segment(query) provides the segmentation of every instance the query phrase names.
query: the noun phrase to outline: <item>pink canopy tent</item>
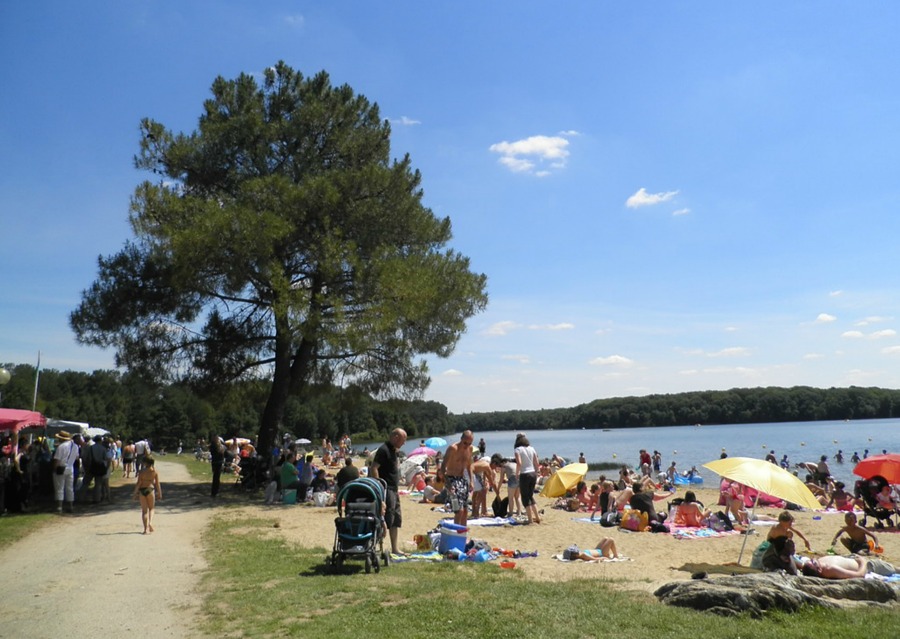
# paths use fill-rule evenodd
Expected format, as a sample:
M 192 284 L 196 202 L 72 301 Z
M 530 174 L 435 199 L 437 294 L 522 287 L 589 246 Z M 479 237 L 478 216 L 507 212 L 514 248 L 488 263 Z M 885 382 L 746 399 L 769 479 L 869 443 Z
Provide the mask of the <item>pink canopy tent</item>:
M 46 426 L 47 419 L 39 412 L 16 409 L 12 409 L 0 408 L 0 431 L 9 430 L 17 432 L 24 428 L 35 426 Z

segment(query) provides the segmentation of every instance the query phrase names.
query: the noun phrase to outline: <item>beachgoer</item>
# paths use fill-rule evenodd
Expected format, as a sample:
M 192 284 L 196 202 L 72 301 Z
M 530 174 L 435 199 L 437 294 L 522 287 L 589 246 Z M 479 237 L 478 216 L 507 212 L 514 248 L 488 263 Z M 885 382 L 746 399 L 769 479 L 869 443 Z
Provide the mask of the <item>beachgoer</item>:
M 827 460 L 828 459 L 827 455 L 822 455 L 816 467 L 816 479 L 818 483 L 823 485 L 826 484 L 831 475 Z
M 499 489 L 505 482 L 507 487 L 507 516 L 520 516 L 523 512 L 519 490 L 518 477 L 516 474 L 516 466 L 513 461 L 505 458 L 500 453 L 496 453 L 491 456 L 490 462 L 491 468 L 498 474 L 495 479 L 495 483 L 498 488 L 497 493 L 499 499 Z
M 211 497 L 216 498 L 219 492 L 221 475 L 224 467 L 226 449 L 220 435 L 213 435 L 209 447 L 210 460 L 212 473 L 211 490 Z
M 880 492 L 875 495 L 875 497 L 878 507 L 890 512 L 897 512 L 898 510 L 897 504 L 892 493 L 892 489 L 891 485 L 887 484 L 882 487 Z
M 675 508 L 674 525 L 689 527 L 705 527 L 704 521 L 710 516 L 710 511 L 703 508 L 701 503 L 697 502 L 695 493 L 687 490 L 681 503 Z
M 527 516 L 529 523 L 540 523 L 541 519 L 539 515 L 534 497 L 537 477 L 537 470 L 539 466 L 539 459 L 535 449 L 531 446 L 527 437 L 522 433 L 518 433 L 515 440 L 514 446 L 516 465 L 516 473 L 519 479 L 522 504 Z
M 674 484 L 676 475 L 678 474 L 676 468 L 676 462 L 672 461 L 666 472 L 666 477 L 669 483 Z
M 834 456 L 835 461 L 840 464 L 844 462 L 843 455 L 843 451 L 839 449 L 835 455 Z
M 135 447 L 132 440 L 128 440 L 122 451 L 123 473 L 123 478 L 129 478 L 134 469 L 133 465 L 134 463 Z
M 825 508 L 831 508 L 833 505 L 835 509 L 842 511 L 853 511 L 854 507 L 858 505 L 858 500 L 851 494 L 845 491 L 845 484 L 839 481 L 835 483 L 835 487 Z
M 811 550 L 810 544 L 807 538 L 797 529 L 793 527 L 794 517 L 789 511 L 785 510 L 780 513 L 776 525 L 771 528 L 767 535 L 767 540 L 771 543 L 778 538 L 785 537 L 792 540 L 794 534 L 798 535 L 804 542 L 807 550 Z
M 777 459 L 774 450 L 770 450 L 768 454 L 767 455 L 766 454 L 765 461 L 775 464 L 777 464 Z
M 851 457 L 851 462 L 855 464 L 857 464 L 860 462 L 860 458 L 857 452 L 854 452 L 852 456 Z
M 749 515 L 746 510 L 743 492 L 743 485 L 738 482 L 729 482 L 722 492 L 725 498 L 725 505 L 727 510 L 733 517 L 736 523 L 743 525 L 749 525 Z
M 595 516 L 598 511 L 601 513 L 601 517 L 611 512 L 617 514 L 616 503 L 613 493 L 614 484 L 610 480 L 605 480 L 600 483 L 600 491 L 594 508 L 589 519 L 594 520 Z
M 790 463 L 787 454 L 784 454 L 780 462 L 781 469 L 782 468 L 786 470 L 790 467 Z
M 448 498 L 447 504 L 454 515 L 454 524 L 465 526 L 468 520 L 468 503 L 470 488 L 470 482 L 474 477 L 472 454 L 472 446 L 474 439 L 473 431 L 467 430 L 462 433 L 459 441 L 449 446 L 441 466 L 438 476 L 445 481 Z
M 348 455 L 345 459 L 345 465 L 337 473 L 335 477 L 336 485 L 336 491 L 339 491 L 348 482 L 359 478 L 360 474 L 359 469 L 353 465 L 352 457 Z
M 156 500 L 162 500 L 162 493 L 158 475 L 155 466 L 155 461 L 152 455 L 143 455 L 142 469 L 138 474 L 132 499 L 140 499 L 143 534 L 153 533 L 152 519 Z
M 402 554 L 398 544 L 398 535 L 399 529 L 402 525 L 402 515 L 399 497 L 399 485 L 400 477 L 398 452 L 406 442 L 407 436 L 406 431 L 400 428 L 395 428 L 391 433 L 388 440 L 377 449 L 374 455 L 370 471 L 371 476 L 384 480 L 387 485 L 385 500 L 385 524 L 388 529 L 393 554 Z
M 866 538 L 870 536 L 876 548 L 878 545 L 878 540 L 876 536 L 865 528 L 857 523 L 857 517 L 855 513 L 849 512 L 844 516 L 845 525 L 838 530 L 831 543 L 832 549 L 840 536 L 842 545 L 852 554 L 869 553 L 869 546 Z M 846 534 L 846 537 L 841 537 L 842 534 Z
M 487 516 L 487 493 L 489 487 L 496 495 L 499 491 L 495 482 L 490 459 L 481 457 L 472 463 L 472 517 L 475 519 Z
M 481 456 L 484 456 L 486 452 L 486 443 L 483 437 L 479 439 L 478 448 L 478 449 Z
M 75 496 L 74 487 L 74 462 L 79 459 L 82 438 L 79 433 L 72 435 L 65 431 L 60 431 L 55 436 L 56 440 L 62 442 L 56 449 L 53 456 L 54 468 L 53 482 L 57 505 L 57 512 L 62 513 L 64 503 L 67 512 L 73 512 Z
M 606 537 L 599 540 L 595 548 L 579 550 L 577 554 L 570 552 L 567 557 L 572 560 L 576 559 L 591 562 L 598 562 L 605 558 L 610 559 L 616 559 L 619 557 L 614 539 Z
M 668 492 L 664 493 L 657 493 L 644 490 L 642 486 L 639 482 L 635 482 L 632 487 L 633 494 L 629 500 L 629 504 L 633 510 L 635 510 L 646 513 L 648 523 L 652 525 L 654 522 L 663 523 L 667 517 L 667 513 L 663 512 L 656 512 L 653 502 L 670 498 L 672 496 Z
M 652 458 L 652 463 L 654 472 L 658 474 L 661 472 L 662 456 L 658 450 L 654 450 Z
M 584 453 L 580 451 L 578 461 L 580 463 L 586 463 L 586 459 Z
M 891 564 L 882 560 L 868 560 L 858 555 L 847 556 L 833 555 L 828 555 L 803 562 L 802 573 L 807 576 L 814 576 L 829 579 L 844 579 L 865 578 L 869 572 L 884 576 L 889 576 L 896 573 L 896 568 Z

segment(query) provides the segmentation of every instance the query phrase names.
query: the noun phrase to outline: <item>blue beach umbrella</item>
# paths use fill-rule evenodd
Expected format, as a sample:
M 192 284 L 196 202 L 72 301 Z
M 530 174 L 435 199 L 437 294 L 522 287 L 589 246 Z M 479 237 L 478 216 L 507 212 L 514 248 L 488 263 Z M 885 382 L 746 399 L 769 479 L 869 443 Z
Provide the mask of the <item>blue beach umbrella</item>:
M 448 445 L 448 443 L 445 439 L 438 437 L 432 437 L 424 441 L 426 446 L 433 449 L 444 447 Z

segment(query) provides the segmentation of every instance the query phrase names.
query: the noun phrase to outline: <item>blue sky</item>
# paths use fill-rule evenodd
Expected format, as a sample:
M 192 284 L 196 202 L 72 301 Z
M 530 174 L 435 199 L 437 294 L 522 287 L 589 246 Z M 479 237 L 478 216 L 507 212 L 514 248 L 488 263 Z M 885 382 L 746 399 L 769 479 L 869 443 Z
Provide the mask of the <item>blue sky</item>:
M 900 223 L 900 85 L 896 81 L 900 4 L 883 2 L 413 2 L 184 2 L 171 0 L 73 3 L 59 0 L 0 4 L 0 84 L 0 362 L 34 363 L 40 350 L 44 367 L 87 371 L 112 367 L 113 353 L 76 345 L 67 318 L 97 274 L 96 256 L 113 254 L 131 236 L 127 221 L 130 194 L 147 175 L 132 168 L 141 117 L 151 117 L 180 132 L 193 130 L 214 77 L 259 72 L 281 59 L 307 75 L 323 70 L 376 102 L 393 127 L 393 154 L 409 153 L 422 174 L 426 205 L 453 221 L 453 247 L 471 258 L 473 269 L 488 274 L 489 308 L 471 321 L 452 358 L 428 360 L 434 381 L 426 396 L 458 412 L 566 407 L 604 397 L 775 385 L 900 387 L 900 276 L 896 257 Z

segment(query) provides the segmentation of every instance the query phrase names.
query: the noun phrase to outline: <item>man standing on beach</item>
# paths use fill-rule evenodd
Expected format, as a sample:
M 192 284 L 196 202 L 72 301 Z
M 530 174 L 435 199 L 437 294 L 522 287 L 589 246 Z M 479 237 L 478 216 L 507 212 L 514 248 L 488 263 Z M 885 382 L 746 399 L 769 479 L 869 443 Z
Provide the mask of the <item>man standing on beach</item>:
M 401 508 L 399 498 L 399 480 L 400 476 L 398 452 L 407 441 L 407 432 L 400 428 L 395 428 L 391 433 L 388 440 L 377 449 L 374 455 L 370 470 L 371 476 L 385 480 L 387 487 L 385 498 L 385 524 L 389 531 L 392 553 L 398 555 L 402 554 L 398 545 L 398 531 L 402 524 Z
M 454 521 L 457 525 L 466 526 L 468 518 L 468 500 L 470 489 L 470 479 L 474 477 L 472 454 L 472 445 L 475 437 L 469 429 L 462 433 L 460 441 L 449 446 L 438 473 L 438 478 L 445 481 L 447 493 L 447 503 L 454 514 Z

